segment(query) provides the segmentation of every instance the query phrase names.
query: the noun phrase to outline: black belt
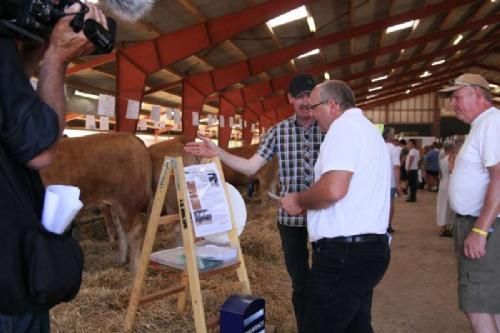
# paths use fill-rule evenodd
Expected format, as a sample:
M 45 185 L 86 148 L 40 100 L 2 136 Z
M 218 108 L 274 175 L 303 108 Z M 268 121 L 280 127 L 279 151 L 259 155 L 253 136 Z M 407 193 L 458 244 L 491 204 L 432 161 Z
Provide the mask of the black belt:
M 326 244 L 331 243 L 343 243 L 341 244 L 350 243 L 354 243 L 373 242 L 385 240 L 384 241 L 388 240 L 387 234 L 359 234 L 361 235 L 345 236 L 330 238 L 322 238 L 315 242 L 317 246 L 318 245 Z
M 462 218 L 473 219 L 477 219 L 478 217 L 470 215 L 463 215 L 456 213 L 456 216 Z

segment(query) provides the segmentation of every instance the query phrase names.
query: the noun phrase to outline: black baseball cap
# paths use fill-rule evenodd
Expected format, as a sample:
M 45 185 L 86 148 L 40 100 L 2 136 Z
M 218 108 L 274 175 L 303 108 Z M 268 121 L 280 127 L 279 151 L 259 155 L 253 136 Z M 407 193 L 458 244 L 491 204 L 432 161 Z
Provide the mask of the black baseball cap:
M 301 74 L 292 78 L 292 80 L 290 81 L 288 90 L 292 97 L 296 97 L 306 92 L 310 93 L 312 91 L 316 84 L 312 76 L 311 76 L 307 74 Z

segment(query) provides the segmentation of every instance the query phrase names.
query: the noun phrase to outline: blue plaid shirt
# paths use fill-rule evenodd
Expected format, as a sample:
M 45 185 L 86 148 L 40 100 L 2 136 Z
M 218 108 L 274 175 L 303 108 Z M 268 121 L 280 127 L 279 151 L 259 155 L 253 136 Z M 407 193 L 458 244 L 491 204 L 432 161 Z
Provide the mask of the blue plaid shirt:
M 324 136 L 317 122 L 315 122 L 307 129 L 300 125 L 295 115 L 280 122 L 270 129 L 264 136 L 257 152 L 261 157 L 267 160 L 271 160 L 274 154 L 277 154 L 279 167 L 279 175 L 280 195 L 283 196 L 288 193 L 299 192 L 303 191 L 314 183 L 314 168 Z M 280 207 L 278 213 L 278 223 L 288 226 L 292 226 L 303 227 L 307 225 L 306 215 L 290 216 Z

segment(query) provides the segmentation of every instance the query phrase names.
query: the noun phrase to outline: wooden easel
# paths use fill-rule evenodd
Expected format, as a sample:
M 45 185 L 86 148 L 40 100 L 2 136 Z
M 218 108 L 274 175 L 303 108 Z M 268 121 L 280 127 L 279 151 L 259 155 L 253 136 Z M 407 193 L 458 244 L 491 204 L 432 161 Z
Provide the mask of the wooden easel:
M 184 166 L 181 157 L 173 158 L 165 157 L 160 177 L 148 223 L 138 269 L 134 279 L 132 292 L 124 324 L 124 332 L 132 333 L 137 310 L 140 304 L 162 298 L 174 294 L 178 295 L 177 306 L 179 311 L 185 310 L 187 289 L 189 288 L 195 325 L 196 333 L 207 333 L 207 327 L 200 283 L 200 277 L 195 250 L 195 241 L 188 198 L 185 188 Z M 170 224 L 180 222 L 186 263 L 186 267 L 181 279 L 181 284 L 140 298 L 144 284 L 144 281 L 157 231 L 159 225 Z M 231 206 L 228 202 L 231 218 L 232 228 L 228 233 L 231 247 L 237 250 L 237 263 L 220 269 L 215 269 L 202 273 L 202 275 L 212 275 L 223 271 L 236 270 L 238 279 L 241 283 L 243 293 L 250 294 L 251 290 L 246 268 L 244 261 L 234 220 L 234 215 Z M 161 215 L 172 172 L 174 176 L 179 209 L 179 213 L 167 215 Z M 216 163 L 221 179 L 221 183 L 225 185 L 225 181 L 220 162 L 218 157 L 207 161 Z M 227 191 L 224 185 L 227 197 Z

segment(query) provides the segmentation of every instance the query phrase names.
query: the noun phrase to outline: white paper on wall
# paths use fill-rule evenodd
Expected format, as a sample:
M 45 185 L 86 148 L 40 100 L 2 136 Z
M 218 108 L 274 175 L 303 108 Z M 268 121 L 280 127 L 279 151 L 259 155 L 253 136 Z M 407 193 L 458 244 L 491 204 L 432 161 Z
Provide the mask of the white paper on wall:
M 128 119 L 139 119 L 140 103 L 139 101 L 133 100 L 128 100 L 127 106 L 126 117 Z
M 137 129 L 141 131 L 146 131 L 147 129 L 147 124 L 146 120 L 142 119 L 141 118 L 138 122 Z
M 229 127 L 232 128 L 234 127 L 234 117 L 229 117 Z
M 165 129 L 166 125 L 165 121 L 160 121 L 159 124 L 159 128 L 161 129 Z
M 247 122 L 245 119 L 243 122 L 243 127 L 246 128 L 247 128 Z
M 224 128 L 225 126 L 225 117 L 222 115 L 220 115 L 219 118 L 219 126 L 220 128 Z
M 180 110 L 176 109 L 174 109 L 174 122 L 175 124 L 179 124 L 180 126 L 181 120 L 181 115 Z
M 95 130 L 96 128 L 96 123 L 95 116 L 93 115 L 86 115 L 85 122 L 85 127 L 86 129 Z
M 99 95 L 98 110 L 98 115 L 113 117 L 115 116 L 115 97 L 110 95 L 101 94 Z
M 197 111 L 193 112 L 192 113 L 192 125 L 194 126 L 198 126 L 199 122 L 199 112 L 195 112 Z
M 153 105 L 151 111 L 151 120 L 155 122 L 159 122 L 160 120 L 161 111 L 161 107 L 157 105 Z
M 251 123 L 251 132 L 254 132 L 255 130 L 255 124 L 253 123 Z
M 169 108 L 167 108 L 166 111 L 166 119 L 168 120 L 172 120 L 173 118 L 173 109 Z
M 102 130 L 109 130 L 109 117 L 104 116 L 100 116 L 99 129 Z

